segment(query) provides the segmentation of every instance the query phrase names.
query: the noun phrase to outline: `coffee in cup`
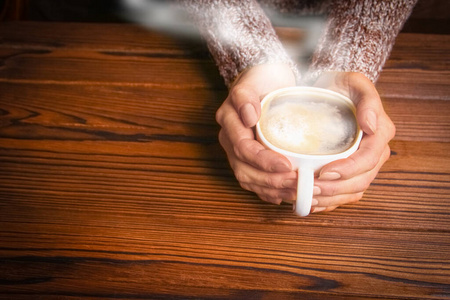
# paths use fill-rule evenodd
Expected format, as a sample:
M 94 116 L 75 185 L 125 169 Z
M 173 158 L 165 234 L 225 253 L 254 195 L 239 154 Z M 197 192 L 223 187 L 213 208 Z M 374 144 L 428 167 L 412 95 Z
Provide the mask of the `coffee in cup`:
M 317 95 L 302 95 L 296 96 L 290 94 L 278 97 L 269 102 L 265 103 L 260 121 L 261 132 L 269 142 L 279 148 L 295 153 L 311 155 L 324 155 L 335 154 L 346 150 L 353 144 L 356 137 L 357 129 L 357 124 L 355 116 L 351 106 L 344 102 L 331 97 L 325 97 Z
M 256 126 L 257 138 L 265 147 L 282 154 L 288 158 L 294 168 L 298 170 L 297 200 L 294 205 L 295 213 L 301 216 L 306 216 L 310 213 L 314 183 L 314 175 L 324 166 L 330 162 L 348 157 L 356 151 L 362 137 L 362 132 L 357 123 L 355 106 L 351 100 L 340 94 L 326 89 L 307 87 L 293 87 L 277 90 L 265 96 L 261 103 L 262 107 L 260 119 Z

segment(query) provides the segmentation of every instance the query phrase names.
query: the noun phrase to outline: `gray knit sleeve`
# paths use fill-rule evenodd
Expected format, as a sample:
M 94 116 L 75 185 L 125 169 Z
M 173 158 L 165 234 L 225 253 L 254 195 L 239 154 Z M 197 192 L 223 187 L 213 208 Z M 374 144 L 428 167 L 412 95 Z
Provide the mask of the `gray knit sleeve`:
M 300 75 L 295 64 L 288 55 L 279 40 L 267 16 L 255 0 L 244 1 L 232 0 L 185 0 L 182 4 L 194 20 L 207 43 L 210 52 L 218 67 L 220 73 L 224 79 L 226 85 L 230 86 L 237 75 L 245 69 L 253 66 L 268 63 L 285 63 L 289 65 L 299 82 Z
M 391 52 L 395 39 L 412 10 L 418 0 L 367 0 L 351 1 L 333 0 L 330 4 L 326 26 L 313 56 L 312 61 L 306 81 L 313 83 L 322 72 L 329 71 L 358 72 L 362 73 L 375 83 L 379 76 L 383 66 Z

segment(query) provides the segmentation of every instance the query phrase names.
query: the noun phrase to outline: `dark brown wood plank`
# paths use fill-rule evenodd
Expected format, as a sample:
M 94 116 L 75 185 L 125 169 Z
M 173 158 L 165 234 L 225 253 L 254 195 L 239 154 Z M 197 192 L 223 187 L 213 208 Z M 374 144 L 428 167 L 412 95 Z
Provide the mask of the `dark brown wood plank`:
M 57 139 L 62 135 L 67 139 L 104 139 L 107 133 L 112 140 L 114 134 L 118 140 L 134 139 L 139 136 L 143 139 L 150 139 L 154 136 L 162 135 L 197 138 L 204 137 L 210 139 L 215 139 L 219 130 L 214 121 L 215 112 L 226 95 L 226 91 L 198 89 L 194 90 L 175 89 L 171 90 L 144 86 L 106 86 L 10 83 L 0 83 L 0 89 L 3 93 L 0 102 L 4 111 L 0 119 L 3 125 L 0 129 L 0 133 L 3 137 L 32 138 L 31 133 Z M 431 141 L 450 142 L 450 101 L 428 99 L 425 109 L 422 99 L 392 98 L 383 98 L 386 111 L 397 126 L 396 140 Z
M 395 140 L 421 141 L 450 142 L 450 101 L 444 100 L 437 100 L 420 98 L 416 99 L 400 98 L 382 98 L 385 110 L 396 126 L 396 135 Z
M 30 199 L 50 198 L 52 202 L 64 204 L 67 199 L 79 199 L 107 207 L 108 202 L 113 200 L 126 206 L 135 201 L 144 201 L 155 217 L 162 215 L 197 219 L 236 220 L 252 222 L 267 222 L 277 224 L 289 224 L 308 223 L 322 226 L 343 227 L 384 228 L 388 229 L 448 231 L 450 221 L 448 217 L 450 193 L 449 174 L 450 158 L 445 144 L 395 142 L 392 147 L 396 153 L 384 167 L 359 204 L 345 206 L 332 213 L 312 216 L 305 219 L 294 217 L 289 205 L 276 206 L 263 203 L 255 195 L 240 188 L 226 163 L 224 155 L 217 144 L 210 145 L 198 143 L 179 143 L 163 141 L 141 142 L 88 141 L 80 142 L 41 140 L 24 141 L 4 139 L 5 144 L 0 151 L 2 166 L 1 175 L 2 181 L 1 185 L 4 197 L 11 199 L 22 199 L 24 194 Z M 415 222 L 404 222 L 413 217 Z M 124 207 L 118 207 L 117 212 L 123 211 Z M 437 171 L 435 165 L 443 165 Z M 435 155 L 429 156 L 431 150 Z M 417 163 L 411 164 L 411 159 Z
M 377 83 L 377 88 L 382 96 L 393 98 L 410 98 L 421 99 L 450 100 L 450 35 L 439 35 L 413 34 L 405 33 L 399 35 L 389 58 Z
M 359 203 L 342 207 L 333 212 L 300 218 L 292 214 L 290 205 L 277 206 L 264 203 L 254 195 L 240 188 L 217 141 L 218 128 L 213 115 L 227 94 L 211 61 L 201 53 L 192 52 L 171 38 L 128 25 L 61 24 L 61 28 L 50 25 L 6 23 L 0 30 L 2 64 L 0 71 L 0 297 L 23 299 L 39 297 L 49 299 L 68 298 L 239 299 L 264 298 L 287 299 L 446 299 L 450 298 L 450 166 L 448 104 L 447 37 L 402 35 L 378 84 L 387 111 L 397 125 L 397 137 L 391 142 L 392 156 Z
M 149 141 L 159 139 L 185 140 L 211 142 L 217 140 L 218 127 L 215 122 L 215 112 L 227 94 L 220 91 L 201 89 L 165 89 L 143 86 L 107 86 L 11 83 L 0 83 L 0 88 L 3 92 L 0 102 L 3 113 L 0 117 L 0 136 L 24 139 L 36 139 L 96 140 Z
M 50 26 L 43 26 L 33 35 L 33 39 L 27 38 L 34 23 L 19 23 L 17 38 L 11 36 L 10 26 L 16 27 L 14 21 L 1 32 L 5 36 L 2 47 L 15 48 L 19 57 L 14 56 L 9 58 L 11 66 L 0 72 L 0 76 L 9 80 L 50 80 L 76 82 L 92 81 L 101 83 L 105 80 L 100 70 L 110 64 L 111 60 L 118 59 L 117 64 L 108 81 L 116 83 L 123 81 L 124 84 L 138 84 L 144 81 L 148 84 L 167 84 L 171 81 L 177 85 L 186 84 L 186 78 L 192 78 L 199 74 L 178 55 L 190 47 L 178 43 L 172 38 L 128 24 L 117 24 L 113 26 L 115 30 L 109 31 L 107 25 L 95 25 L 89 34 L 89 25 L 61 24 L 60 36 L 55 37 Z M 448 99 L 450 82 L 450 74 L 448 70 L 450 47 L 450 37 L 443 35 L 405 34 L 399 35 L 392 53 L 377 84 L 382 96 L 430 99 Z M 161 70 L 151 57 L 172 56 L 174 52 L 179 53 L 172 66 L 168 65 L 166 70 Z M 84 52 L 73 62 L 70 57 L 59 54 L 58 48 Z M 37 55 L 42 58 L 42 62 L 29 68 L 25 74 L 21 68 L 31 60 L 30 56 Z M 125 35 L 134 36 L 136 30 L 140 45 L 136 46 L 128 39 L 124 39 L 123 43 L 118 43 L 117 36 Z M 62 74 L 54 73 L 55 66 L 63 65 L 74 66 Z M 47 44 L 59 39 L 64 39 L 59 47 L 38 46 Z M 207 63 L 199 69 L 207 68 L 206 73 L 214 73 L 214 66 Z M 213 80 L 215 88 L 223 85 L 217 75 Z M 99 60 L 89 65 L 89 58 L 93 54 Z M 111 46 L 113 50 L 108 50 L 108 42 L 114 40 Z M 125 80 L 119 76 L 124 74 L 129 74 Z M 190 80 L 194 86 L 201 83 Z M 207 57 L 201 49 L 202 57 Z M 174 70 L 181 71 L 173 75 Z M 163 74 L 162 78 L 155 74 Z M 24 38 L 31 42 L 25 43 Z M 115 73 L 120 78 L 114 78 Z M 125 50 L 123 44 L 128 46 Z M 83 43 L 90 45 L 86 47 Z
M 127 54 L 134 53 L 159 54 L 183 56 L 191 56 L 195 53 L 205 53 L 205 49 L 204 45 L 194 40 L 183 40 L 178 37 L 173 37 L 167 34 L 147 29 L 141 26 L 129 24 L 125 24 L 79 23 L 30 22 L 2 22 L 0 29 L 0 48 L 45 50 L 68 49 L 89 50 L 95 52 L 110 52 Z
M 109 84 L 131 86 L 135 85 L 160 86 L 175 88 L 204 88 L 214 86 L 220 87 L 222 82 L 213 63 L 209 60 L 172 57 L 161 57 L 137 53 L 126 55 L 119 53 L 61 49 L 49 50 L 28 50 L 18 49 L 15 53 L 3 58 L 2 67 L 0 71 L 0 82 L 58 83 L 85 85 L 104 85 Z
M 62 292 L 75 295 L 81 291 L 70 283 L 76 281 L 84 287 L 81 293 L 85 295 L 95 295 L 106 291 L 109 285 L 116 293 L 129 294 L 165 293 L 189 296 L 200 296 L 207 291 L 227 294 L 234 291 L 268 291 L 294 293 L 310 293 L 350 295 L 358 296 L 373 295 L 390 298 L 402 297 L 439 299 L 449 294 L 449 251 L 441 248 L 449 236 L 441 233 L 368 230 L 340 229 L 338 236 L 333 228 L 326 229 L 302 225 L 269 227 L 265 224 L 249 224 L 232 221 L 228 223 L 213 221 L 195 222 L 181 218 L 173 218 L 170 223 L 166 220 L 150 218 L 146 210 L 117 214 L 109 210 L 85 211 L 82 203 L 73 203 L 71 208 L 47 208 L 43 206 L 32 215 L 23 210 L 30 218 L 27 226 L 33 225 L 37 230 L 33 236 L 24 231 L 24 224 L 11 224 L 6 238 L 9 247 L 1 249 L 4 268 L 21 265 L 22 271 L 17 275 L 4 273 L 11 283 L 34 279 L 36 284 L 5 285 L 5 291 L 20 291 L 54 293 Z M 41 219 L 44 214 L 59 217 Z M 369 283 L 371 287 L 370 292 L 364 287 Z M 129 274 L 140 274 L 137 279 Z M 49 271 L 44 274 L 39 271 L 44 269 Z
M 203 181 L 203 187 L 188 197 L 195 201 L 205 189 L 216 190 L 218 185 L 224 187 L 205 197 L 240 203 L 248 201 L 256 205 L 256 211 L 243 210 L 241 215 L 256 220 L 261 219 L 258 204 L 268 211 L 281 210 L 286 218 L 279 218 L 279 222 L 296 222 L 287 205 L 277 208 L 262 204 L 253 194 L 242 191 L 230 171 L 223 153 L 217 143 L 218 128 L 213 119 L 214 112 L 219 101 L 209 101 L 217 93 L 203 90 L 174 90 L 151 89 L 144 87 L 103 87 L 99 88 L 56 85 L 39 85 L 8 84 L 3 86 L 6 91 L 2 107 L 4 111 L 0 133 L 4 139 L 3 157 L 6 179 L 9 187 L 15 182 L 33 184 L 28 187 L 16 186 L 24 192 L 50 182 L 59 182 L 60 173 L 50 170 L 62 162 L 65 168 L 74 167 L 68 174 L 76 175 L 83 183 L 96 182 L 96 189 L 103 191 L 100 197 L 109 196 L 111 186 L 138 193 L 145 186 L 149 188 L 145 195 L 164 196 L 164 191 L 171 190 L 173 195 Z M 380 209 L 389 211 L 383 224 L 388 228 L 404 226 L 402 217 L 412 213 L 421 221 L 407 226 L 437 230 L 448 228 L 448 218 L 436 221 L 435 213 L 444 208 L 449 197 L 448 166 L 450 166 L 447 143 L 404 143 L 396 140 L 392 145 L 394 154 L 360 204 L 340 209 L 332 214 L 332 226 L 339 217 L 344 220 L 339 226 L 349 226 L 342 217 L 357 215 L 361 227 L 379 226 L 370 216 L 378 213 Z M 435 101 L 438 105 L 432 106 L 425 118 L 418 118 L 416 139 L 428 140 L 426 126 L 433 118 L 445 122 L 447 118 L 446 101 Z M 421 111 L 420 102 L 415 100 L 395 99 L 387 103 L 388 108 L 402 120 L 411 120 L 411 115 Z M 147 171 L 140 184 L 135 187 L 117 182 L 114 178 L 132 177 L 141 178 L 133 171 Z M 8 174 L 14 174 L 14 163 L 21 168 L 26 164 L 30 164 L 31 173 L 8 181 Z M 172 187 L 159 188 L 161 181 L 146 186 L 145 182 L 162 175 L 169 167 L 173 170 L 162 180 L 171 182 Z M 110 182 L 103 182 L 102 178 L 88 177 L 83 168 L 93 169 L 100 173 L 111 172 Z M 435 139 L 446 140 L 449 131 L 436 129 Z M 216 208 L 218 220 L 228 204 L 219 202 Z M 174 106 L 170 115 L 161 109 L 161 101 Z M 42 179 L 39 173 L 54 174 L 43 182 L 32 182 L 32 178 Z M 202 166 L 204 175 L 197 179 L 195 175 L 195 165 Z M 179 209 L 192 213 L 188 208 L 194 205 L 188 201 Z M 435 201 L 432 206 L 420 202 L 421 198 Z M 172 199 L 183 203 L 183 192 Z M 221 181 L 212 180 L 206 176 L 218 174 Z M 183 179 L 174 175 L 173 171 L 183 173 Z M 398 131 L 410 129 L 400 124 Z M 415 164 L 410 163 L 411 156 L 415 158 Z M 440 164 L 439 172 L 434 168 Z M 15 156 L 20 157 L 20 161 L 15 160 Z M 397 188 L 389 194 L 393 186 Z M 424 185 L 430 188 L 421 190 Z M 163 211 L 163 206 L 156 211 Z
M 405 33 L 398 36 L 386 66 L 384 70 L 395 69 L 400 69 L 404 67 L 409 67 L 430 70 L 448 71 L 450 64 L 450 53 L 447 51 L 450 47 L 450 37 L 447 35 L 417 34 Z
M 41 83 L 62 82 L 80 85 L 90 84 L 95 85 L 111 84 L 116 85 L 129 85 L 168 86 L 172 88 L 187 87 L 209 87 L 224 88 L 223 81 L 218 74 L 217 69 L 209 58 L 205 46 L 198 40 L 186 41 L 134 25 L 126 24 L 94 24 L 58 23 L 58 31 L 54 30 L 55 24 L 51 23 L 36 27 L 35 22 L 5 22 L 0 29 L 0 81 L 6 82 L 17 81 L 25 82 L 36 81 Z

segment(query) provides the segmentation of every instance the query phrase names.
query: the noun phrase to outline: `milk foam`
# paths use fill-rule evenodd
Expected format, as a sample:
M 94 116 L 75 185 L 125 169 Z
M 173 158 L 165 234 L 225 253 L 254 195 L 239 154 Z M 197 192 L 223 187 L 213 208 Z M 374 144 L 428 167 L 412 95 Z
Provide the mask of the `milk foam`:
M 305 102 L 291 99 L 272 105 L 264 111 L 264 115 L 260 122 L 261 129 L 267 140 L 277 147 L 293 152 L 303 154 L 332 154 L 344 151 L 352 145 L 356 135 L 356 122 L 353 114 L 350 108 L 346 105 L 339 105 L 331 101 L 321 101 L 309 100 Z

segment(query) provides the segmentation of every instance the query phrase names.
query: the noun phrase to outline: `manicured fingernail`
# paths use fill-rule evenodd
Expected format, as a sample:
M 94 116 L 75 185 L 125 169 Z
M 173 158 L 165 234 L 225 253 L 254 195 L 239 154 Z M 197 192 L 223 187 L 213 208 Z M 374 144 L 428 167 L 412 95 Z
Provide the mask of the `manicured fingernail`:
M 369 128 L 372 132 L 370 133 L 373 134 L 376 132 L 377 126 L 377 117 L 374 111 L 368 111 L 367 114 L 366 121 Z
M 326 207 L 315 207 L 312 209 L 312 213 L 316 213 L 321 212 L 326 210 Z
M 322 174 L 320 174 L 319 178 L 320 180 L 324 180 L 328 181 L 340 179 L 341 177 L 341 175 L 339 173 L 335 172 L 326 172 Z
M 321 190 L 318 186 L 314 186 L 313 191 L 313 195 L 316 196 L 321 194 Z
M 256 111 L 254 107 L 251 103 L 246 103 L 241 109 L 240 113 L 241 117 L 242 120 L 247 127 L 250 127 L 256 125 L 257 121 L 257 115 Z
M 284 181 L 283 180 L 282 187 L 285 188 L 296 188 L 297 184 L 297 179 L 288 179 Z
M 312 206 L 317 206 L 319 203 L 317 199 L 313 198 L 312 201 Z
M 287 172 L 291 171 L 291 168 L 287 165 L 284 163 L 278 163 L 274 165 L 272 169 L 274 173 L 275 172 Z

